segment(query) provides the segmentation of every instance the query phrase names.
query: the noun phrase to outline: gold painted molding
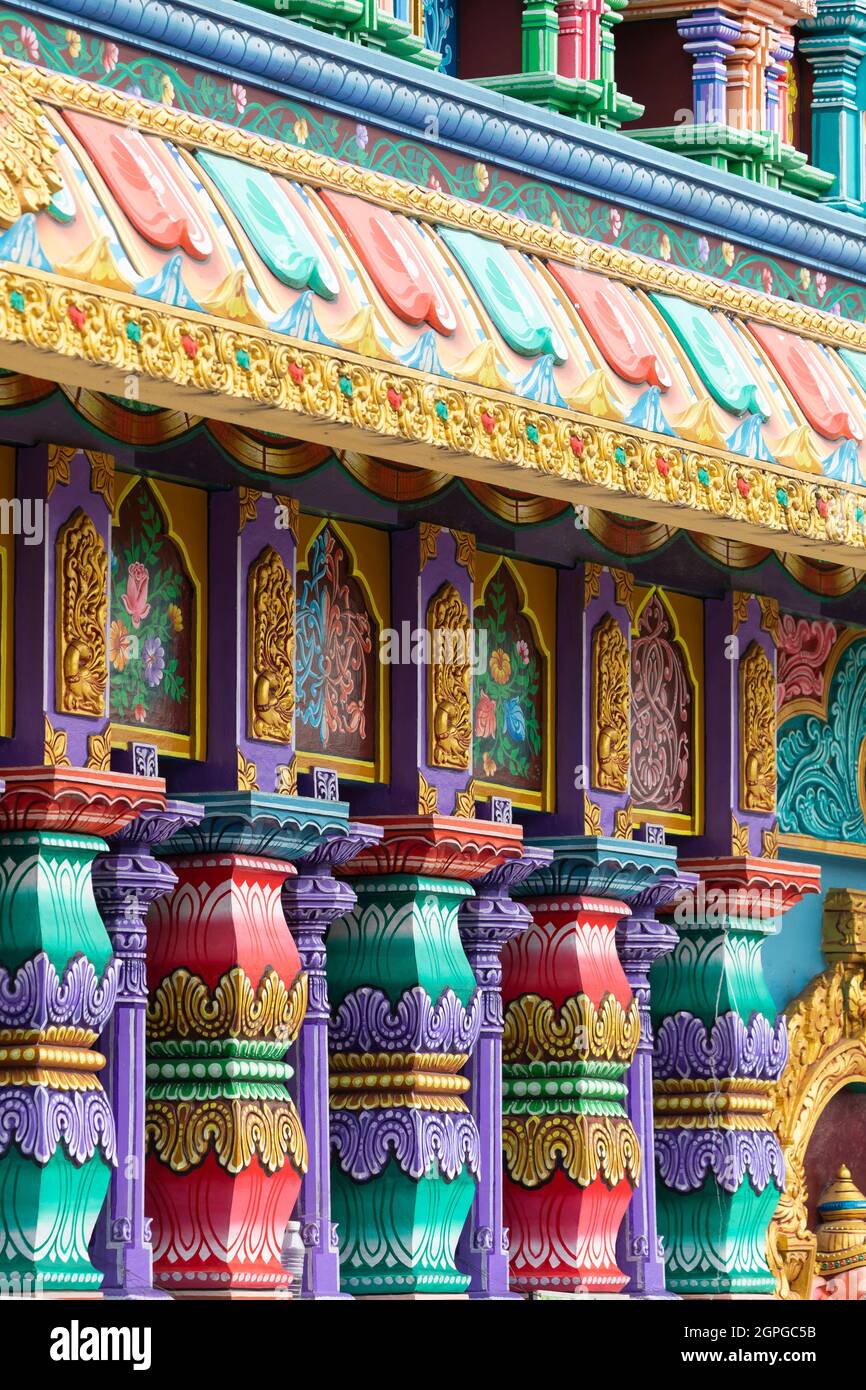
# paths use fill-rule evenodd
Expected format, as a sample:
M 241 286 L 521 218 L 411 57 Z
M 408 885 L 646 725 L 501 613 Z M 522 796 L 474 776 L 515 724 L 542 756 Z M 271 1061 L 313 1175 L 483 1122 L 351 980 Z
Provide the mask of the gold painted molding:
M 700 445 L 677 445 L 625 424 L 602 423 L 558 407 L 536 408 L 524 400 L 469 383 L 432 379 L 410 369 L 367 361 L 356 356 L 115 292 L 77 285 L 46 272 L 0 268 L 0 367 L 119 393 L 128 374 L 139 376 L 141 400 L 158 405 L 205 410 L 214 417 L 251 423 L 250 401 L 260 406 L 256 427 L 294 437 L 317 438 L 337 423 L 352 446 L 385 454 L 405 464 L 440 468 L 446 450 L 455 476 L 465 476 L 669 522 L 674 509 L 688 525 L 849 565 L 857 555 L 866 566 L 866 490 L 777 466 L 764 466 Z M 497 424 L 491 435 L 481 421 L 495 399 Z M 389 404 L 388 392 L 397 389 L 403 403 L 399 413 Z M 23 297 L 23 313 L 9 303 L 12 294 Z M 298 363 L 305 371 L 298 382 L 288 369 Z M 138 324 L 138 337 L 126 335 L 129 322 Z M 192 357 L 183 346 L 196 343 Z
M 26 64 L 4 55 L 0 59 L 0 78 L 5 86 L 15 88 L 48 105 L 96 114 L 188 147 L 211 149 L 301 182 L 358 195 L 411 217 L 470 230 L 520 250 L 553 258 L 645 288 L 673 293 L 697 303 L 777 325 L 825 342 L 866 350 L 866 325 L 746 287 L 720 282 L 688 270 L 517 217 L 321 154 L 123 93 L 89 81 Z

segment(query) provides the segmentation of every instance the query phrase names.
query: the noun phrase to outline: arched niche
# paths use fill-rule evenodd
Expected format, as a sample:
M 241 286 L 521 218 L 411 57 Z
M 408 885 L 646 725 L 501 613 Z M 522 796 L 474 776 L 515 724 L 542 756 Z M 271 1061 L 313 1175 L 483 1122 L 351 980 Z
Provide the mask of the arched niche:
M 786 1010 L 789 1058 L 777 1086 L 771 1123 L 779 1138 L 785 1161 L 786 1181 L 768 1234 L 768 1262 L 777 1282 L 777 1295 L 783 1299 L 809 1299 L 811 1292 L 817 1239 L 809 1217 L 810 1194 L 806 1183 L 806 1155 L 817 1124 L 829 1103 L 845 1088 L 866 1081 L 866 892 L 833 888 L 825 897 L 822 942 L 827 969 L 815 977 Z

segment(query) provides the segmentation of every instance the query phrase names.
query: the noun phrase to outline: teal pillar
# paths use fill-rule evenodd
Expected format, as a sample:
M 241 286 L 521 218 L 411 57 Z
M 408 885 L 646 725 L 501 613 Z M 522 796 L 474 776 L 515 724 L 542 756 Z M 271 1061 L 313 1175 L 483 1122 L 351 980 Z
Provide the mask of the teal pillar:
M 479 1175 L 479 1134 L 465 1100 L 470 1081 L 461 1073 L 476 1044 L 482 1020 L 482 997 L 459 936 L 458 911 L 473 891 L 469 882 L 521 853 L 521 828 L 434 815 L 372 818 L 384 836 L 345 867 L 358 900 L 355 909 L 331 926 L 327 946 L 327 975 L 333 1013 L 329 1037 L 331 1085 L 332 1212 L 340 1238 L 342 1290 L 357 1296 L 465 1296 L 470 1278 L 455 1267 L 456 1246 L 471 1208 Z
M 862 148 L 863 142 L 864 100 L 861 70 L 866 47 L 866 0 L 839 0 L 830 4 L 819 1 L 817 16 L 804 22 L 799 48 L 814 69 L 814 84 L 812 98 L 812 163 L 837 176 L 833 191 L 823 200 L 833 207 L 862 214 L 865 195 Z

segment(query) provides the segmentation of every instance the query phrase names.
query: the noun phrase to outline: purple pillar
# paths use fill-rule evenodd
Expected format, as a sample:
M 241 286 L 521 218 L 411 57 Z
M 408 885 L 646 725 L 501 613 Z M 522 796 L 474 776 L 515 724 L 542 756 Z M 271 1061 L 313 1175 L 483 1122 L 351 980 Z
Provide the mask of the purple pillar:
M 302 1181 L 296 1213 L 304 1254 L 300 1299 L 335 1299 L 351 1296 L 340 1292 L 339 1245 L 336 1226 L 331 1222 L 328 1037 L 330 1006 L 327 984 L 325 935 L 333 922 L 351 911 L 358 899 L 347 881 L 333 877 L 333 869 L 352 860 L 364 848 L 382 839 L 382 827 L 355 823 L 346 834 L 322 841 L 312 854 L 297 864 L 297 875 L 286 880 L 282 890 L 282 908 L 308 978 L 308 1007 L 295 1046 L 295 1068 L 290 1087 L 307 1141 L 308 1165 Z
M 145 1036 L 147 993 L 145 919 L 151 903 L 171 890 L 178 880 L 168 864 L 153 857 L 152 846 L 171 838 L 186 824 L 199 822 L 204 808 L 190 803 L 168 801 L 164 810 L 146 810 L 108 839 L 109 852 L 96 857 L 92 872 L 94 894 L 118 964 L 118 990 L 115 1010 L 101 1038 L 100 1047 L 107 1057 L 105 1084 L 117 1131 L 117 1165 L 112 1170 L 108 1196 L 94 1231 L 89 1254 L 104 1277 L 102 1293 L 105 1298 L 163 1298 L 169 1296 L 153 1288 L 150 1222 L 145 1215 Z
M 741 25 L 734 19 L 716 8 L 697 11 L 677 21 L 678 34 L 685 40 L 684 47 L 686 53 L 693 55 L 693 69 L 692 78 L 695 124 L 725 124 L 727 119 L 727 73 L 726 60 L 734 51 L 734 42 L 741 32 Z
M 676 946 L 679 937 L 672 922 L 657 920 L 654 914 L 671 903 L 691 876 L 678 879 L 658 880 L 631 903 L 631 915 L 621 920 L 616 927 L 616 945 L 625 975 L 638 1003 L 640 1022 L 640 1035 L 637 1049 L 625 1078 L 627 1090 L 626 1111 L 639 1139 L 642 1158 L 641 1177 L 632 1197 L 617 1239 L 617 1264 L 629 1277 L 622 1293 L 635 1298 L 667 1298 L 676 1296 L 666 1293 L 664 1271 L 664 1253 L 657 1233 L 652 1071 L 653 1037 L 650 1008 L 649 972 L 655 960 Z
M 471 1084 L 467 1102 L 480 1134 L 480 1177 L 469 1217 L 457 1245 L 456 1265 L 470 1276 L 469 1299 L 505 1299 L 513 1296 L 509 1289 L 508 1234 L 503 1225 L 502 1156 L 502 1044 L 503 1028 L 501 951 L 505 944 L 533 921 L 529 909 L 509 897 L 510 890 L 552 859 L 552 850 L 528 848 L 521 859 L 510 861 L 489 872 L 475 884 L 476 896 L 463 904 L 458 915 L 461 940 L 482 996 L 481 1027 L 477 1044 L 465 1070 Z

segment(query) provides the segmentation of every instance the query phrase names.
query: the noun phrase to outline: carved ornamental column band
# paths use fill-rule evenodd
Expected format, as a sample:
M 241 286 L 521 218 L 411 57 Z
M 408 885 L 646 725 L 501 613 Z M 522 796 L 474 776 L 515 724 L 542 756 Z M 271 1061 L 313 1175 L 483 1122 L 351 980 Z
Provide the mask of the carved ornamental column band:
M 642 1169 L 639 1139 L 625 1109 L 625 1074 L 640 1039 L 638 1006 L 615 950 L 615 925 L 628 915 L 628 902 L 659 880 L 673 879 L 676 863 L 674 848 L 598 837 L 558 837 L 537 842 L 553 851 L 553 861 L 516 889 L 532 913 L 533 924 L 503 951 L 505 1220 L 511 1235 L 512 1286 L 526 1292 L 619 1292 L 628 1279 L 616 1264 L 615 1250 L 618 1231 Z
M 115 1122 L 99 1075 L 106 1062 L 96 1043 L 113 1013 L 121 970 L 98 912 L 91 882 L 91 861 L 107 848 L 102 837 L 113 834 L 140 812 L 164 806 L 164 784 L 159 780 L 68 768 L 12 768 L 0 773 L 6 785 L 0 800 L 0 1211 L 0 1280 L 3 1288 L 78 1295 L 96 1293 L 103 1276 L 91 1263 L 87 1248 L 116 1162 Z
M 471 1280 L 454 1265 L 456 1245 L 474 1197 L 480 1170 L 479 1134 L 465 1100 L 471 1082 L 461 1073 L 478 1040 L 483 1002 L 458 932 L 458 909 L 472 894 L 470 883 L 521 854 L 522 831 L 516 826 L 437 816 L 375 818 L 384 831 L 381 844 L 370 846 L 340 872 L 350 875 L 358 901 L 355 910 L 334 924 L 327 945 L 328 982 L 334 1012 L 330 1038 L 333 1211 L 340 1237 L 342 1289 L 360 1296 L 464 1295 Z
M 786 1180 L 782 1152 L 770 1122 L 775 1086 L 787 1060 L 788 1042 L 784 1018 L 777 1015 L 762 973 L 761 953 L 764 937 L 778 930 L 778 920 L 807 893 L 818 891 L 821 871 L 811 865 L 734 857 L 686 861 L 682 867 L 698 875 L 698 887 L 677 906 L 677 949 L 656 963 L 651 974 L 655 1046 L 655 1114 L 659 1225 L 665 1243 L 667 1288 L 684 1296 L 773 1294 L 775 1285 L 767 1263 L 767 1230 Z
M 327 984 L 325 936 L 334 920 L 351 912 L 357 900 L 348 882 L 334 877 L 334 869 L 354 858 L 366 846 L 377 843 L 382 837 L 382 827 L 355 823 L 343 834 L 323 840 L 297 867 L 297 875 L 286 879 L 282 891 L 282 907 L 308 981 L 308 1006 L 296 1043 L 295 1068 L 290 1087 L 307 1141 L 308 1167 L 302 1179 L 297 1215 L 304 1255 L 300 1298 L 325 1299 L 348 1297 L 340 1291 L 339 1241 L 331 1210 L 328 1043 L 330 1016 L 330 1003 Z
M 172 889 L 177 881 L 168 864 L 153 858 L 153 845 L 169 839 L 186 824 L 200 822 L 204 808 L 190 803 L 168 802 L 163 810 L 146 810 L 108 839 L 108 853 L 97 856 L 93 868 L 94 894 L 114 951 L 118 974 L 117 1003 L 100 1044 L 108 1059 L 106 1088 L 117 1130 L 117 1166 L 113 1169 L 108 1198 L 100 1214 L 90 1251 L 94 1262 L 104 1275 L 103 1297 L 162 1297 L 153 1288 L 150 1224 L 145 1215 L 145 1036 L 147 997 L 145 918 L 151 903 Z
M 218 1298 L 269 1297 L 286 1293 L 290 1276 L 281 1266 L 282 1241 L 306 1165 L 306 1144 L 298 1114 L 286 1087 L 293 1070 L 284 1059 L 301 1026 L 307 1005 L 307 979 L 281 907 L 281 891 L 295 860 L 312 851 L 322 838 L 346 831 L 346 804 L 247 792 L 224 792 L 199 795 L 206 812 L 200 825 L 183 829 L 158 850 L 177 877 L 177 887 L 152 907 L 148 935 L 147 1210 L 153 1221 L 154 1282 L 174 1295 Z

